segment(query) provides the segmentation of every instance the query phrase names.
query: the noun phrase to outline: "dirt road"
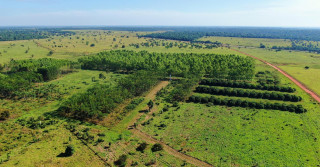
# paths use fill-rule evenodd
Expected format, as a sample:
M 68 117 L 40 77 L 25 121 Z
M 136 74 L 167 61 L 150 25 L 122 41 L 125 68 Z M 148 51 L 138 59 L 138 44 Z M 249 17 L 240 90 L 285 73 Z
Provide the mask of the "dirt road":
M 231 50 L 233 50 L 242 54 L 246 55 L 262 62 L 270 66 L 278 71 L 288 78 L 292 81 L 298 86 L 302 89 L 312 97 L 318 102 L 320 103 L 320 96 L 316 94 L 316 93 L 311 90 L 306 86 L 300 82 L 284 71 L 282 70 L 278 67 L 266 61 L 254 56 L 244 52 L 234 49 L 231 48 Z
M 174 156 L 177 158 L 178 158 L 196 166 L 203 167 L 212 167 L 212 165 L 198 159 L 182 153 L 174 149 L 168 145 L 154 138 L 148 134 L 142 131 L 138 128 L 136 128 L 140 126 L 139 125 L 136 127 L 133 126 L 137 120 L 138 119 L 144 114 L 142 113 L 140 113 L 130 122 L 129 127 L 128 127 L 134 135 L 138 137 L 142 140 L 148 143 L 153 144 L 158 143 L 162 145 L 165 151 Z M 147 99 L 154 100 L 158 91 L 159 91 L 170 83 L 167 81 L 162 81 L 148 93 L 145 97 Z M 150 113 L 152 113 L 157 110 L 157 106 L 154 106 L 154 107 L 151 111 L 147 116 L 146 119 L 149 119 L 150 115 Z

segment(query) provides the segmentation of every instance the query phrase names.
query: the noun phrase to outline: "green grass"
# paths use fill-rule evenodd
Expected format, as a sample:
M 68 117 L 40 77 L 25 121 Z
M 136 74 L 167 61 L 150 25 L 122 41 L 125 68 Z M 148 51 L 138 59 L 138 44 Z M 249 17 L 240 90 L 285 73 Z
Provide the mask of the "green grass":
M 306 85 L 318 94 L 320 94 L 320 79 L 319 75 L 320 73 L 320 69 L 318 68 L 312 68 L 307 70 L 303 67 L 299 66 L 278 66 L 282 69 L 288 73 L 293 76 L 298 80 L 305 84 Z
M 290 46 L 291 44 L 290 40 L 278 39 L 250 38 L 245 38 L 223 37 L 204 37 L 199 40 L 208 41 L 217 41 L 221 42 L 225 44 L 230 44 L 234 48 L 252 55 L 267 61 L 273 64 L 278 66 L 285 71 L 297 79 L 311 89 L 320 95 L 320 88 L 317 83 L 320 81 L 317 76 L 320 68 L 320 54 L 300 51 L 292 51 L 284 50 L 276 52 L 275 50 L 258 48 L 262 42 L 267 47 L 271 48 L 273 46 Z M 307 66 L 310 67 L 310 70 L 306 70 L 303 68 Z M 316 45 L 318 42 L 311 41 L 312 44 Z M 309 43 L 305 41 L 301 41 L 304 43 Z M 237 46 L 246 46 L 239 48 Z
M 29 40 L 31 41 L 1 41 L 0 44 L 0 53 L 1 51 L 0 58 L 0 64 L 3 64 L 8 62 L 12 59 L 17 60 L 33 58 L 33 59 L 49 57 L 47 55 L 49 52 L 49 50 L 36 45 L 33 41 Z M 26 49 L 27 51 L 29 47 L 30 49 L 27 54 L 26 51 Z
M 23 166 L 27 167 L 40 166 L 66 166 L 70 167 L 77 166 L 82 166 L 84 167 L 89 165 L 92 166 L 104 166 L 104 162 L 99 159 L 85 146 L 65 129 L 59 126 L 60 127 L 51 127 L 52 130 L 49 130 L 49 133 L 45 134 L 42 140 L 33 144 L 20 147 L 16 148 L 13 150 L 17 155 L 13 154 L 9 161 L 2 164 L 2 165 L 7 166 Z M 59 154 L 64 152 L 66 147 L 69 143 L 75 146 L 75 154 L 70 157 L 57 157 Z M 71 142 L 68 141 L 70 136 L 72 138 Z
M 319 106 L 304 92 L 286 78 L 280 76 L 282 85 L 290 86 L 297 89 L 296 95 L 302 96 L 304 100 L 300 103 L 309 111 L 301 115 L 282 111 L 247 109 L 236 107 L 231 108 L 222 106 L 207 107 L 203 104 L 181 103 L 179 108 L 171 107 L 169 111 L 160 114 L 160 110 L 166 103 L 160 100 L 159 110 L 149 125 L 145 126 L 143 130 L 178 150 L 185 153 L 218 166 L 251 166 L 255 165 L 264 166 L 315 166 L 320 163 L 318 150 L 320 150 L 320 145 L 318 141 L 320 137 L 320 121 Z M 102 161 L 76 138 L 64 128 L 63 124 L 73 124 L 80 129 L 90 128 L 90 134 L 94 135 L 96 141 L 100 132 L 107 135 L 101 138 L 106 140 L 96 146 L 91 142 L 89 146 L 99 155 L 106 158 L 111 163 L 121 155 L 125 154 L 129 156 L 128 164 L 138 161 L 138 166 L 145 166 L 145 163 L 155 160 L 157 166 L 167 166 L 168 163 L 180 167 L 184 162 L 163 151 L 156 153 L 152 153 L 149 146 L 144 154 L 134 150 L 142 141 L 132 136 L 127 127 L 133 118 L 142 110 L 146 108 L 147 98 L 114 127 L 110 128 L 62 118 L 57 118 L 62 125 L 48 127 L 49 133 L 43 133 L 44 129 L 36 130 L 21 127 L 14 122 L 16 117 L 25 118 L 41 116 L 45 113 L 50 113 L 55 111 L 63 100 L 72 95 L 86 90 L 97 83 L 113 84 L 121 75 L 104 73 L 107 79 L 91 82 L 93 76 L 98 80 L 99 71 L 80 70 L 79 72 L 66 75 L 56 80 L 42 84 L 57 84 L 59 89 L 68 92 L 62 100 L 54 100 L 41 102 L 35 101 L 22 101 L 0 100 L 0 107 L 7 108 L 14 112 L 13 118 L 1 124 L 0 135 L 0 144 L 1 148 L 9 147 L 9 150 L 0 152 L 0 159 L 5 159 L 8 152 L 12 152 L 10 160 L 0 165 L 9 166 L 17 166 L 21 165 L 28 166 L 103 166 Z M 138 51 L 146 50 L 150 52 L 159 52 L 237 54 L 239 53 L 226 48 L 204 49 L 195 49 L 174 47 L 167 49 L 163 46 L 134 48 L 129 46 L 130 43 L 139 43 L 148 41 L 148 38 L 137 38 L 136 33 L 126 32 L 114 32 L 105 34 L 109 31 L 84 30 L 76 31 L 76 35 L 69 37 L 53 37 L 49 39 L 34 40 L 42 45 L 38 46 L 32 41 L 18 41 L 0 42 L 0 63 L 6 63 L 12 59 L 29 59 L 33 53 L 35 58 L 47 57 L 50 48 L 55 51 L 51 58 L 60 58 L 74 60 L 81 56 L 99 52 L 104 50 L 119 49 L 124 44 L 126 49 Z M 269 47 L 274 45 L 281 46 L 287 46 L 289 41 L 268 39 L 251 39 L 216 37 L 209 37 L 210 40 L 249 47 L 240 49 L 277 65 L 313 89 L 319 92 L 320 88 L 317 84 L 320 61 L 318 54 L 304 52 L 284 51 L 277 52 L 264 49 L 253 48 L 249 46 L 257 47 L 262 43 Z M 66 158 L 58 158 L 57 155 L 64 151 L 69 137 L 73 138 L 71 142 L 76 146 L 76 155 Z M 257 61 L 256 71 L 275 70 Z M 103 147 L 111 142 L 111 153 Z M 37 143 L 29 144 L 34 138 L 41 138 Z M 162 123 L 168 126 L 162 129 L 157 127 Z M 18 141 L 17 136 L 21 134 L 25 136 Z M 305 70 L 304 66 L 309 66 L 310 70 Z M 24 53 L 30 47 L 29 54 Z M 168 39 L 167 42 L 177 42 Z M 91 43 L 96 45 L 90 48 Z M 117 39 L 113 43 L 113 38 Z M 119 47 L 115 48 L 116 43 Z
M 293 166 L 297 165 L 308 166 L 313 166 L 319 163 L 318 160 L 319 155 L 315 152 L 320 148 L 320 145 L 313 139 L 319 137 L 319 132 L 308 129 L 312 123 L 302 115 L 299 115 L 287 112 L 260 110 L 245 109 L 236 107 L 230 108 L 217 106 L 211 107 L 207 107 L 203 104 L 183 103 L 179 109 L 171 108 L 171 110 L 162 114 L 157 114 L 151 123 L 144 128 L 146 132 L 167 143 L 176 149 L 210 163 L 216 166 L 227 166 L 231 165 L 242 166 L 251 166 L 257 164 L 260 166 Z M 158 126 L 163 123 L 168 126 L 160 130 Z
M 158 139 L 163 141 L 178 150 L 187 154 L 208 162 L 216 166 L 252 166 L 256 165 L 263 166 L 315 166 L 320 163 L 318 151 L 320 147 L 318 140 L 320 136 L 319 130 L 320 117 L 318 104 L 289 80 L 279 74 L 281 81 L 281 85 L 291 86 L 297 89 L 296 95 L 302 96 L 304 100 L 301 104 L 308 109 L 307 113 L 301 114 L 272 110 L 247 109 L 238 107 L 234 107 L 216 106 L 208 107 L 204 104 L 185 103 L 181 103 L 179 107 L 171 107 L 168 112 L 162 112 L 158 111 L 155 116 L 149 123 L 144 126 L 143 130 Z M 257 71 L 274 70 L 269 67 L 259 62 L 256 69 Z M 166 124 L 166 128 L 158 128 L 162 124 Z

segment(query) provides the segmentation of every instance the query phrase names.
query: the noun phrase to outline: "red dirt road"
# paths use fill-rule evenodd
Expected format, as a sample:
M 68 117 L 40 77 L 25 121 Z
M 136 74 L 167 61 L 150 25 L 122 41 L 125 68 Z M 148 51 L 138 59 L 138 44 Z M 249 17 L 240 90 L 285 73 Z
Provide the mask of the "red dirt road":
M 257 57 L 251 55 L 247 53 L 234 49 L 230 48 L 232 50 L 248 56 L 260 61 L 272 67 L 281 73 L 292 81 L 298 86 L 302 89 L 312 97 L 318 102 L 320 103 L 320 96 L 316 94 L 316 93 L 311 90 L 306 86 L 300 82 L 284 71 L 282 70 L 278 67 L 268 62 Z

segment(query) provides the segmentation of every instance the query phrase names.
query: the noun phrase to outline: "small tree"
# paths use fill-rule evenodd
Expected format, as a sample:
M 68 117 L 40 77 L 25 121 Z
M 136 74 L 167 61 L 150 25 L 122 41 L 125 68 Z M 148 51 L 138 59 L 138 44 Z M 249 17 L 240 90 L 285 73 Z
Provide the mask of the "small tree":
M 152 100 L 150 100 L 147 105 L 148 105 L 149 109 L 149 113 L 153 107 L 154 104 Z
M 64 156 L 72 156 L 74 154 L 75 150 L 73 146 L 72 145 L 68 145 L 66 149 L 64 154 L 66 155 Z
M 125 167 L 126 165 L 127 155 L 121 155 L 118 160 L 114 162 L 115 165 L 121 167 Z
M 309 66 L 305 66 L 306 71 L 308 68 L 309 70 Z
M 99 75 L 99 79 L 106 79 L 106 78 L 101 72 Z
M 154 152 L 155 152 L 163 150 L 163 146 L 161 144 L 157 143 L 153 145 L 151 149 L 153 153 Z
M 94 47 L 95 45 L 96 44 L 91 44 L 90 47 Z
M 266 48 L 266 46 L 264 44 L 260 43 L 260 48 Z
M 10 115 L 9 111 L 6 110 L 0 113 L 0 120 L 5 120 L 10 117 Z
M 136 149 L 138 151 L 142 152 L 143 153 L 147 146 L 147 143 L 143 142 L 145 143 L 141 143 Z
M 51 49 L 48 54 L 48 56 L 54 55 L 52 54 L 54 53 Z

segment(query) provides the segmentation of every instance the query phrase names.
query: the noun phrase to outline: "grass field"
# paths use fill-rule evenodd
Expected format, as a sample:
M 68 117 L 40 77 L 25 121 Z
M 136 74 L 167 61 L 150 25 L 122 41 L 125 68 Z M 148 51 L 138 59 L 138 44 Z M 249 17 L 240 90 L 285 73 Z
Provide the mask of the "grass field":
M 139 123 L 143 123 L 146 117 L 151 117 L 149 124 L 143 125 L 143 131 L 164 142 L 179 151 L 217 166 L 315 166 L 319 164 L 320 158 L 318 151 L 320 147 L 318 140 L 320 136 L 320 121 L 319 106 L 305 93 L 290 81 L 268 66 L 256 61 L 256 72 L 269 70 L 279 75 L 281 85 L 293 87 L 297 89 L 296 95 L 302 96 L 303 101 L 295 104 L 302 104 L 309 112 L 302 114 L 298 114 L 282 111 L 249 109 L 234 107 L 213 106 L 209 107 L 204 104 L 180 103 L 178 107 L 174 107 L 158 97 L 155 101 L 157 108 L 154 115 L 143 114 Z M 16 100 L 0 99 L 0 108 L 9 109 L 12 114 L 10 119 L 0 123 L 0 162 L 5 166 L 75 166 L 104 166 L 105 161 L 111 164 L 124 154 L 128 156 L 127 164 L 141 166 L 152 164 L 156 166 L 193 166 L 163 151 L 153 153 L 150 149 L 153 145 L 148 145 L 144 153 L 136 151 L 137 146 L 144 141 L 134 136 L 127 128 L 134 118 L 143 110 L 147 108 L 148 98 L 125 116 L 116 125 L 111 127 L 71 120 L 55 116 L 55 111 L 66 98 L 84 91 L 98 83 L 113 85 L 123 75 L 98 71 L 80 70 L 79 71 L 65 75 L 53 81 L 37 84 L 37 87 L 44 87 L 50 84 L 56 85 L 58 90 L 65 93 L 61 99 L 38 99 Z M 155 39 L 156 42 L 170 42 L 189 46 L 180 48 L 176 46 L 169 48 L 162 46 L 142 46 L 138 48 L 128 45 L 153 41 L 148 38 L 138 38 L 137 33 L 141 34 L 147 32 L 137 32 L 85 30 L 75 31 L 76 35 L 68 37 L 55 36 L 50 38 L 31 41 L 0 42 L 0 64 L 6 63 L 12 60 L 47 57 L 74 60 L 84 55 L 88 55 L 111 49 L 126 49 L 130 50 L 169 53 L 202 53 L 239 54 L 227 48 L 200 49 L 190 48 L 188 43 L 170 40 L 163 40 Z M 291 42 L 279 39 L 251 39 L 220 37 L 208 37 L 200 39 L 221 42 L 236 46 L 247 46 L 239 50 L 249 53 L 277 65 L 320 94 L 320 88 L 317 83 L 320 66 L 320 55 L 312 53 L 291 51 L 275 51 L 257 48 L 262 43 L 268 47 L 275 45 L 280 46 L 288 46 Z M 53 116 L 50 119 L 59 121 L 54 125 L 48 126 L 42 129 L 31 129 L 20 125 L 16 120 L 23 119 L 37 118 L 48 114 Z M 82 135 L 86 132 L 95 137 L 85 145 L 75 134 L 66 129 L 66 125 L 74 125 L 76 129 Z M 68 144 L 75 145 L 76 153 L 71 157 L 60 158 L 56 156 L 62 153 Z M 167 112 L 161 112 L 162 108 L 167 104 L 171 106 Z M 100 72 L 106 76 L 105 80 L 99 79 Z M 53 55 L 48 56 L 49 50 L 53 50 Z M 309 66 L 311 68 L 306 71 L 305 66 Z M 247 100 L 267 101 L 252 99 Z M 97 81 L 93 82 L 93 76 Z
M 320 67 L 320 54 L 300 51 L 289 51 L 287 50 L 277 51 L 269 49 L 264 49 L 258 48 L 261 42 L 268 47 L 277 46 L 285 46 L 290 45 L 290 41 L 286 41 L 282 39 L 270 39 L 242 38 L 220 37 L 204 37 L 200 39 L 203 40 L 218 41 L 227 44 L 234 45 L 233 47 L 236 49 L 267 61 L 274 65 L 278 66 L 286 72 L 294 77 L 304 84 L 309 88 L 318 94 L 320 94 L 320 89 L 317 83 L 319 82 L 318 76 Z M 245 48 L 239 48 L 236 46 L 248 46 Z M 318 42 L 311 41 L 312 44 L 316 45 Z M 307 71 L 305 68 L 306 66 L 310 68 Z M 307 43 L 306 41 L 302 41 L 303 43 Z
M 320 118 L 318 106 L 311 98 L 295 86 L 287 79 L 280 76 L 282 85 L 289 85 L 297 88 L 296 94 L 302 96 L 305 101 L 300 103 L 309 110 L 303 114 L 297 114 L 283 111 L 250 109 L 235 107 L 211 106 L 209 107 L 204 104 L 182 103 L 177 107 L 170 107 L 169 111 L 163 113 L 160 109 L 151 120 L 142 127 L 144 131 L 180 151 L 210 163 L 216 166 L 253 166 L 257 165 L 262 166 L 316 166 L 319 162 L 319 158 L 318 151 L 320 146 L 317 140 L 320 136 L 319 129 L 319 118 Z M 257 70 L 273 70 L 263 64 L 258 63 Z M 163 104 L 163 100 L 157 101 Z
M 42 58 L 47 57 L 47 55 L 49 52 L 50 51 L 46 49 L 41 47 L 36 44 L 31 40 L 27 41 L 1 41 L 0 44 L 0 53 L 1 51 L 0 58 L 0 62 L 1 64 L 9 62 L 12 59 L 16 60 L 34 58 Z

